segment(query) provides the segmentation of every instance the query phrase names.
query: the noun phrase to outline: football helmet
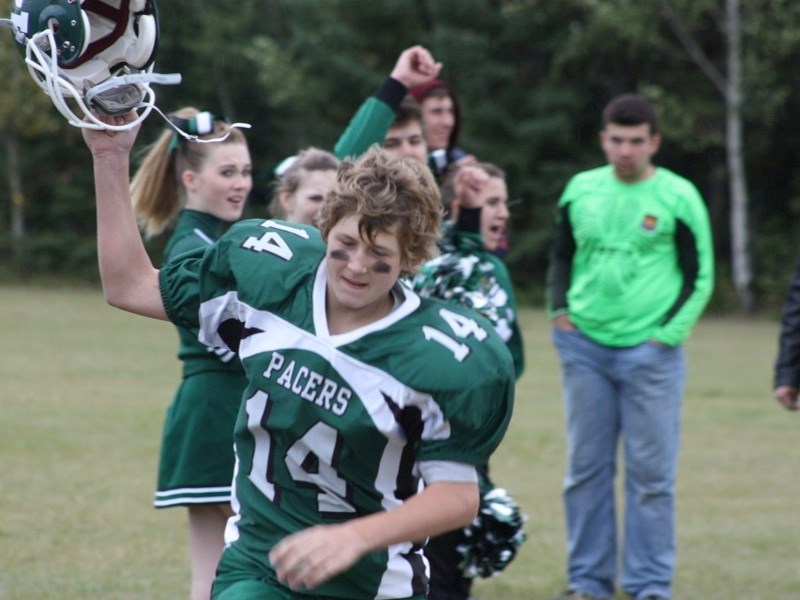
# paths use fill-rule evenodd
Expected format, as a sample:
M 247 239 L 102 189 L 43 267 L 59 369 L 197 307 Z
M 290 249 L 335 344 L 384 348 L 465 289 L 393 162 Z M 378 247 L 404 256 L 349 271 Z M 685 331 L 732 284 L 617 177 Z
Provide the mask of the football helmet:
M 478 514 L 471 524 L 464 529 L 465 541 L 456 548 L 462 558 L 461 567 L 463 575 L 468 578 L 488 578 L 496 575 L 506 568 L 516 555 L 520 546 L 526 539 L 524 524 L 527 519 L 506 489 L 495 487 L 484 494 L 481 500 Z
M 145 119 L 155 106 L 155 95 L 150 84 L 176 84 L 180 82 L 180 74 L 165 75 L 153 73 L 153 65 L 158 45 L 159 23 L 155 0 L 13 0 L 11 19 L 2 21 L 11 28 L 33 79 L 45 92 L 71 125 L 94 129 L 124 130 L 132 128 Z M 93 112 L 109 116 L 120 116 L 133 110 L 137 111 L 137 118 L 122 125 L 110 125 L 100 120 Z

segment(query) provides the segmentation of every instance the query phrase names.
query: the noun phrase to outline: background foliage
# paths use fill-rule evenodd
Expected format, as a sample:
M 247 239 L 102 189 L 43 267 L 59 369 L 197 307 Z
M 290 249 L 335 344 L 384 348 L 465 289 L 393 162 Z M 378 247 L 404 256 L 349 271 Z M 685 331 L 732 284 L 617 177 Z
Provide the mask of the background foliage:
M 273 165 L 308 144 L 330 149 L 362 100 L 376 89 L 402 49 L 421 42 L 445 65 L 442 76 L 458 90 L 463 116 L 462 147 L 505 168 L 516 203 L 509 266 L 523 298 L 540 301 L 555 202 L 570 174 L 603 162 L 597 142 L 599 114 L 604 104 L 617 93 L 636 91 L 655 99 L 661 108 L 665 140 L 657 161 L 693 180 L 706 198 L 713 221 L 718 269 L 717 308 L 735 306 L 729 281 L 730 246 L 724 102 L 717 88 L 688 56 L 665 15 L 670 12 L 720 71 L 724 72 L 723 0 L 385 0 L 370 2 L 343 0 L 161 0 L 161 45 L 156 70 L 183 74 L 181 86 L 157 88 L 158 106 L 167 112 L 189 104 L 253 124 L 249 138 L 257 171 L 256 188 L 249 209 L 250 216 L 264 215 Z M 76 129 L 67 125 L 27 75 L 10 35 L 0 36 L 0 225 L 0 278 L 15 279 L 54 275 L 95 281 L 94 224 L 90 158 Z M 799 74 L 795 62 L 800 46 L 800 5 L 792 0 L 742 0 L 745 155 L 750 201 L 749 222 L 756 277 L 756 294 L 764 308 L 779 304 L 797 250 L 800 179 L 796 159 Z M 164 123 L 154 114 L 144 123 L 141 148 L 156 137 Z M 24 214 L 24 234 L 14 233 L 14 206 Z M 10 0 L 1 0 L 0 9 L 10 13 Z M 14 191 L 15 170 L 19 176 L 19 191 Z M 11 160 L 16 142 L 19 164 Z M 160 261 L 157 243 L 153 248 L 154 260 Z

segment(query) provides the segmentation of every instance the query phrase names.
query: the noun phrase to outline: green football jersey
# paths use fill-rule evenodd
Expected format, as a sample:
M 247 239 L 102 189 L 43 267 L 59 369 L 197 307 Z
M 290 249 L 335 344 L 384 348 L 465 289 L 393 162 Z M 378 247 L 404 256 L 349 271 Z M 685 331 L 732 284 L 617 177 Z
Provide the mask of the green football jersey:
M 517 313 L 516 299 L 508 270 L 501 260 L 486 249 L 481 234 L 458 230 L 448 223 L 443 228 L 439 255 L 422 265 L 421 269 L 410 281 L 411 286 L 420 296 L 438 298 L 476 311 L 489 320 L 498 334 L 508 347 L 514 361 L 515 377 L 519 380 L 524 370 L 524 353 L 522 337 L 516 317 Z
M 248 220 L 238 224 L 205 252 L 169 264 L 160 273 L 161 290 L 167 312 L 174 323 L 198 329 L 200 340 L 212 346 L 224 344 L 238 351 L 249 380 L 235 429 L 237 460 L 233 503 L 237 514 L 229 523 L 225 539 L 260 568 L 255 576 L 274 577 L 267 552 L 286 535 L 317 524 L 334 523 L 394 508 L 421 489 L 420 463 L 433 462 L 484 465 L 503 437 L 512 413 L 514 381 L 511 355 L 488 321 L 468 310 L 420 297 L 399 285 L 395 286 L 396 307 L 388 316 L 361 328 L 338 336 L 329 332 L 325 311 L 326 277 L 325 247 L 316 229 L 281 222 Z M 309 593 L 342 598 L 402 598 L 424 593 L 426 586 L 424 558 L 419 544 L 403 543 L 365 556 L 352 568 Z
M 187 252 L 206 247 L 218 239 L 226 226 L 223 221 L 207 213 L 184 208 L 180 213 L 172 234 L 164 250 L 165 262 L 169 262 Z M 178 327 L 180 343 L 178 358 L 183 361 L 183 373 L 184 377 L 199 373 L 214 371 L 241 372 L 241 367 L 234 353 L 226 348 L 211 348 L 199 343 L 194 332 Z

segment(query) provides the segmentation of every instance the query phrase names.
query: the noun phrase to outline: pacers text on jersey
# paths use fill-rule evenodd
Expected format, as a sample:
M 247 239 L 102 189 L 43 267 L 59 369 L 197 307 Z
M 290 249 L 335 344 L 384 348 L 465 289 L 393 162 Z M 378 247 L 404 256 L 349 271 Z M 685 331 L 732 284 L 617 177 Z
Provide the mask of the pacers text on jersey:
M 268 366 L 263 374 L 266 379 L 271 379 L 275 376 L 275 382 L 306 400 L 314 403 L 340 416 L 346 411 L 349 401 L 353 394 L 350 388 L 344 387 L 304 365 L 297 365 L 296 360 L 290 360 L 287 365 L 285 356 L 278 352 L 273 352 Z

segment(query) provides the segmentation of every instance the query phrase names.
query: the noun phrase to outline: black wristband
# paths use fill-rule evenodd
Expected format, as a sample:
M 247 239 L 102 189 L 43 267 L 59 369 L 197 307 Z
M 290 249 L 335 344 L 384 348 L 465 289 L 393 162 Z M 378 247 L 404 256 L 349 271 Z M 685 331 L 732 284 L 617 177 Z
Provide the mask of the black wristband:
M 455 228 L 461 231 L 476 233 L 480 233 L 480 225 L 482 209 L 481 207 L 468 208 L 460 207 L 458 213 L 458 217 L 455 226 Z
M 389 106 L 392 110 L 396 110 L 405 96 L 406 96 L 408 91 L 405 85 L 391 77 L 387 77 L 381 85 L 375 94 L 375 98 L 379 99 Z

